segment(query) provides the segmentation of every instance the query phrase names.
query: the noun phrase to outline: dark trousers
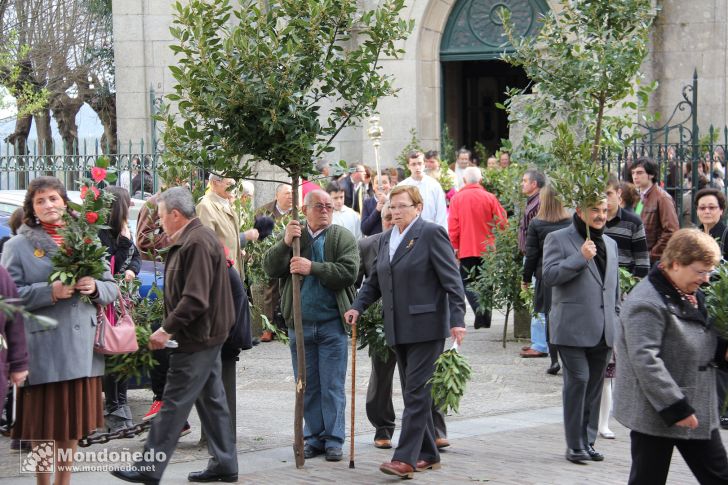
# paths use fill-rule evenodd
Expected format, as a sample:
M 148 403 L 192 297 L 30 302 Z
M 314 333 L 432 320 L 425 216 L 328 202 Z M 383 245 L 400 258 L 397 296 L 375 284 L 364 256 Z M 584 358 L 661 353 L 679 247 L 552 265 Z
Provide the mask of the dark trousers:
M 414 468 L 418 460 L 425 460 L 429 462 L 440 462 L 440 457 L 435 442 L 434 426 L 431 409 L 432 405 L 431 386 L 428 381 L 434 373 L 436 360 L 443 350 L 444 346 L 444 339 L 410 344 L 399 344 L 394 346 L 403 391 L 404 409 L 402 417 L 402 424 L 399 441 L 393 459 L 409 464 Z
M 236 366 L 237 358 L 221 358 L 221 377 L 226 396 L 227 403 L 231 421 L 231 432 L 233 436 L 233 441 L 236 442 L 237 431 L 236 428 Z M 201 435 L 200 442 L 207 442 L 207 434 L 203 426 L 201 430 Z
M 371 357 L 371 371 L 366 398 L 366 410 L 369 421 L 376 428 L 374 440 L 387 439 L 392 439 L 395 428 L 395 413 L 392 400 L 392 388 L 394 371 L 397 362 L 395 353 L 390 349 L 386 362 L 376 357 Z M 432 411 L 435 433 L 435 438 L 447 438 L 447 431 L 444 414 L 435 406 L 433 401 Z
M 152 351 L 153 358 L 157 361 L 157 365 L 156 365 L 150 369 L 151 388 L 154 395 L 153 399 L 156 401 L 161 400 L 163 395 L 166 382 L 169 365 L 169 357 L 171 350 L 166 348 L 163 349 Z M 158 323 L 151 326 L 152 332 L 157 330 L 162 325 Z
M 163 405 L 158 416 L 154 419 L 145 446 L 145 451 L 153 450 L 155 458 L 152 462 L 139 461 L 135 463 L 135 468 L 143 467 L 143 473 L 149 477 L 160 479 L 177 445 L 179 434 L 194 404 L 208 438 L 208 451 L 211 457 L 206 468 L 214 473 L 225 474 L 233 474 L 238 472 L 236 449 L 234 445 L 226 396 L 222 383 L 220 351 L 221 344 L 201 351 L 187 353 L 175 352 L 170 356 L 169 371 L 163 397 Z M 158 452 L 164 452 L 164 460 L 157 461 Z M 148 472 L 146 467 L 154 465 L 154 472 Z
M 112 413 L 127 404 L 128 379 L 117 380 L 118 376 L 114 374 L 109 374 L 104 376 L 102 381 L 106 413 Z
M 475 328 L 480 328 L 482 327 L 489 328 L 491 324 L 491 313 L 490 309 L 480 309 L 477 294 L 467 288 L 472 280 L 476 278 L 483 260 L 478 257 L 467 257 L 460 259 L 460 275 L 464 285 L 466 298 L 472 309 L 475 314 Z
M 728 371 L 718 368 L 716 371 L 716 376 L 717 394 L 719 410 L 719 416 L 724 416 L 728 415 L 728 409 L 724 409 L 726 405 L 726 399 L 728 396 Z
M 710 439 L 706 440 L 688 439 L 676 439 L 652 436 L 634 431 L 630 432 L 632 463 L 629 480 L 629 485 L 661 485 L 666 483 L 673 450 L 676 447 L 700 484 L 707 485 L 716 485 L 728 483 L 728 460 L 726 456 L 726 452 L 721 440 L 718 429 L 712 431 Z
M 610 354 L 610 350 L 603 339 L 596 347 L 577 347 L 558 345 L 558 351 L 561 358 L 563 373 L 563 412 L 566 440 L 568 448 L 582 450 L 595 442 L 597 434 L 600 404 L 604 375 Z
M 549 357 L 552 364 L 558 363 L 558 349 L 556 345 L 550 343 L 550 330 L 549 315 L 548 311 L 544 313 L 545 317 L 545 326 L 546 336 L 548 348 Z

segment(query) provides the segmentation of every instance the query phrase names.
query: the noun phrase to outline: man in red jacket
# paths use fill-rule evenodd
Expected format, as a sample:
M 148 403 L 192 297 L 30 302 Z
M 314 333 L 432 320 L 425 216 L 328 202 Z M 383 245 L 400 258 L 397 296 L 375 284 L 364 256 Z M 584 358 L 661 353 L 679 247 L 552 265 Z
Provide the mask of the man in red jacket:
M 479 268 L 482 262 L 481 257 L 482 253 L 493 249 L 495 242 L 492 230 L 494 225 L 504 228 L 508 222 L 506 212 L 495 196 L 484 189 L 480 183 L 482 179 L 482 173 L 478 167 L 469 167 L 464 170 L 463 176 L 465 184 L 451 200 L 448 218 L 448 226 L 450 239 L 456 255 L 460 262 L 460 271 L 465 289 L 466 297 L 475 314 L 475 328 L 489 328 L 491 323 L 491 314 L 490 309 L 483 309 L 480 314 L 477 294 L 467 289 L 470 278 L 469 274 L 472 268 Z

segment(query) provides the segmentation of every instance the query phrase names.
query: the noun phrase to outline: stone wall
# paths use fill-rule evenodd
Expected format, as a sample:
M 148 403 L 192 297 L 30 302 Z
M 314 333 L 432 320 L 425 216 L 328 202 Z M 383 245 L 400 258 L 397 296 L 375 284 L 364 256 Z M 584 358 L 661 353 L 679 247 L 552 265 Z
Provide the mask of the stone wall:
M 727 124 L 726 114 L 728 66 L 728 3 L 723 0 L 695 0 L 688 2 L 677 0 L 661 0 L 656 3 L 660 10 L 652 32 L 650 52 L 645 64 L 645 72 L 660 84 L 651 101 L 651 110 L 660 112 L 664 123 L 682 97 L 683 87 L 692 82 L 693 73 L 696 69 L 699 78 L 698 97 L 698 124 L 703 135 L 711 124 L 721 129 Z M 680 122 L 684 117 L 675 119 Z

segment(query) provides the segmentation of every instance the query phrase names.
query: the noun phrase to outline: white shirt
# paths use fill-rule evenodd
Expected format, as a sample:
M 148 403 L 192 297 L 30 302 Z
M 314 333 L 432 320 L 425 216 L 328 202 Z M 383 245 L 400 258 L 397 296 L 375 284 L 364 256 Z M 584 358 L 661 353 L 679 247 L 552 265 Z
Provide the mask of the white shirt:
M 389 255 L 390 263 L 398 247 L 404 239 L 406 235 L 410 229 L 420 216 L 417 216 L 405 229 L 401 234 L 397 225 L 393 225 L 392 230 L 390 234 Z
M 465 184 L 464 179 L 464 175 L 465 169 L 462 169 L 456 164 L 454 175 L 455 188 L 459 191 Z
M 436 223 L 447 229 L 447 211 L 445 195 L 439 183 L 433 178 L 427 175 L 423 175 L 422 180 L 417 181 L 410 177 L 397 184 L 398 186 L 405 185 L 417 186 L 423 199 L 423 208 L 420 215 L 424 220 Z
M 333 211 L 332 224 L 341 226 L 349 230 L 354 236 L 357 241 L 362 238 L 361 225 L 359 214 L 348 206 L 343 206 L 340 211 L 335 210 Z

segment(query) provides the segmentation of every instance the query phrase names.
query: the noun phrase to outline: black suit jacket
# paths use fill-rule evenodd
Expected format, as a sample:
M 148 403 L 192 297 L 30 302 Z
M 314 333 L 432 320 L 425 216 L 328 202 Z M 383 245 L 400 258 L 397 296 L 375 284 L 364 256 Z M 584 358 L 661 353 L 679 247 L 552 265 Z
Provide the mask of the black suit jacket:
M 447 232 L 443 227 L 418 218 L 398 247 L 390 263 L 389 256 L 389 243 L 392 229 L 383 232 L 379 240 L 378 257 L 374 270 L 365 282 L 352 307 L 361 313 L 381 297 L 383 304 L 385 334 L 388 345 L 416 343 L 448 338 L 451 327 L 464 327 L 465 304 L 464 299 L 464 290 L 452 247 Z
M 348 175 L 340 180 L 339 181 L 339 185 L 344 189 L 344 193 L 345 197 L 344 204 L 350 208 L 354 208 L 353 204 L 355 199 L 354 198 L 354 184 L 351 179 L 351 175 Z

